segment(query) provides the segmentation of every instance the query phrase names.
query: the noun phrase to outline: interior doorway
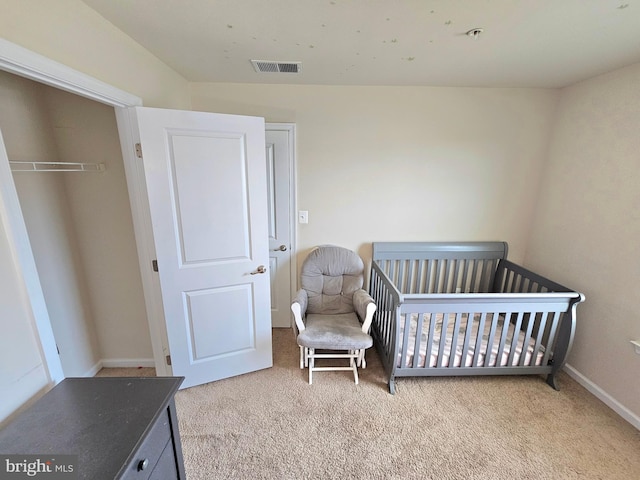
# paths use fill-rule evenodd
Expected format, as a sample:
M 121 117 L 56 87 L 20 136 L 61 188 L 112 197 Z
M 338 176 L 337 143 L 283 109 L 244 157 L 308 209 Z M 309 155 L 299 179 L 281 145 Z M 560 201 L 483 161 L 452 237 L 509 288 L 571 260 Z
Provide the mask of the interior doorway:
M 295 148 L 295 125 L 284 123 L 267 123 L 265 127 L 268 201 L 267 199 L 270 272 L 271 278 L 271 318 L 273 328 L 289 328 L 292 320 L 290 306 L 294 295 L 296 272 L 293 251 L 295 243 L 295 197 L 293 188 L 294 184 Z

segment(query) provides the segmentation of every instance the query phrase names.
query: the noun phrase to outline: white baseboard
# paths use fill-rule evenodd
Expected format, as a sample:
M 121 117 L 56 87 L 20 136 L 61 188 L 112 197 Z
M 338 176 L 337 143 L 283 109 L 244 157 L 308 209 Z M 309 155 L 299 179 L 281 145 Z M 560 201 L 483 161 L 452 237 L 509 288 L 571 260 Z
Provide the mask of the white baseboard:
M 582 374 L 569 364 L 565 364 L 564 369 L 569 376 L 570 376 L 600 400 L 608 406 L 624 419 L 640 431 L 640 417 L 632 412 L 616 400 L 610 395 Z
M 94 364 L 88 371 L 84 373 L 83 377 L 94 377 L 103 367 L 103 362 L 104 361 L 100 360 Z
M 148 367 L 155 367 L 154 359 L 129 359 L 126 358 L 122 359 L 102 359 L 102 368 L 125 368 Z

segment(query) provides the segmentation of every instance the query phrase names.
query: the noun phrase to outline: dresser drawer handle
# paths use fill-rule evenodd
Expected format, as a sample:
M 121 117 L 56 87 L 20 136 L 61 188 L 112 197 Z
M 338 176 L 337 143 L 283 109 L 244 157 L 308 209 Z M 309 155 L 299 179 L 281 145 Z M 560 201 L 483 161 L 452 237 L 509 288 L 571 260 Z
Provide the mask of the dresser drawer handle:
M 143 459 L 145 460 L 140 460 L 138 464 L 138 471 L 142 471 L 146 469 L 149 465 L 149 460 L 147 459 Z

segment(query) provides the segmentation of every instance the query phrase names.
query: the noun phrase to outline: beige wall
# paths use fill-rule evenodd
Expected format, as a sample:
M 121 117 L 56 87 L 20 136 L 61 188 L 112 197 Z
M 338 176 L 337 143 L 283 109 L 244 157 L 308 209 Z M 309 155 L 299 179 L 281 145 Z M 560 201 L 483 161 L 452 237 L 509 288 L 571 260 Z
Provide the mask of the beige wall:
M 100 359 L 105 360 L 151 360 L 153 356 L 140 274 L 130 205 L 114 109 L 93 101 L 55 89 L 45 87 L 46 100 L 54 136 L 61 161 L 76 162 L 104 163 L 105 171 L 101 173 L 82 173 L 62 174 L 69 213 L 77 240 L 77 252 L 81 261 L 99 346 Z
M 90 8 L 80 0 L 2 0 L 0 19 L 0 31 L 3 38 L 12 42 L 142 98 L 145 106 L 184 109 L 188 109 L 190 105 L 186 80 Z
M 586 294 L 586 302 L 579 307 L 577 332 L 569 364 L 634 414 L 640 418 L 640 386 L 639 377 L 640 359 L 628 341 L 640 339 L 640 324 L 635 288 L 640 282 L 640 258 L 638 247 L 640 236 L 640 97 L 640 63 L 578 84 L 562 90 L 551 145 L 548 164 L 545 170 L 535 223 L 526 260 L 528 265 Z
M 262 116 L 271 122 L 295 122 L 297 127 L 297 208 L 309 211 L 309 225 L 298 225 L 298 243 L 302 258 L 313 245 L 335 243 L 358 251 L 365 257 L 370 256 L 371 241 L 452 240 L 506 240 L 510 243 L 512 259 L 523 259 L 538 190 L 539 175 L 547 154 L 549 136 L 557 99 L 557 91 L 538 89 L 494 89 L 407 87 L 347 87 L 223 84 L 191 84 L 193 110 Z

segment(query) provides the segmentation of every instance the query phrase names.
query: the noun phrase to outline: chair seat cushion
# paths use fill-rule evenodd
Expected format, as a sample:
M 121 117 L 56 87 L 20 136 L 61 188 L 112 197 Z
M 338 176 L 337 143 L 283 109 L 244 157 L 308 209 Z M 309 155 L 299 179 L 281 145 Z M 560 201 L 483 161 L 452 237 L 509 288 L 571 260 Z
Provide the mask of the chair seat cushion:
M 308 314 L 306 318 L 306 328 L 297 336 L 297 343 L 301 346 L 309 348 L 336 350 L 348 350 L 365 349 L 371 347 L 373 343 L 372 337 L 362 331 L 362 327 L 355 313 L 327 315 L 319 314 Z

